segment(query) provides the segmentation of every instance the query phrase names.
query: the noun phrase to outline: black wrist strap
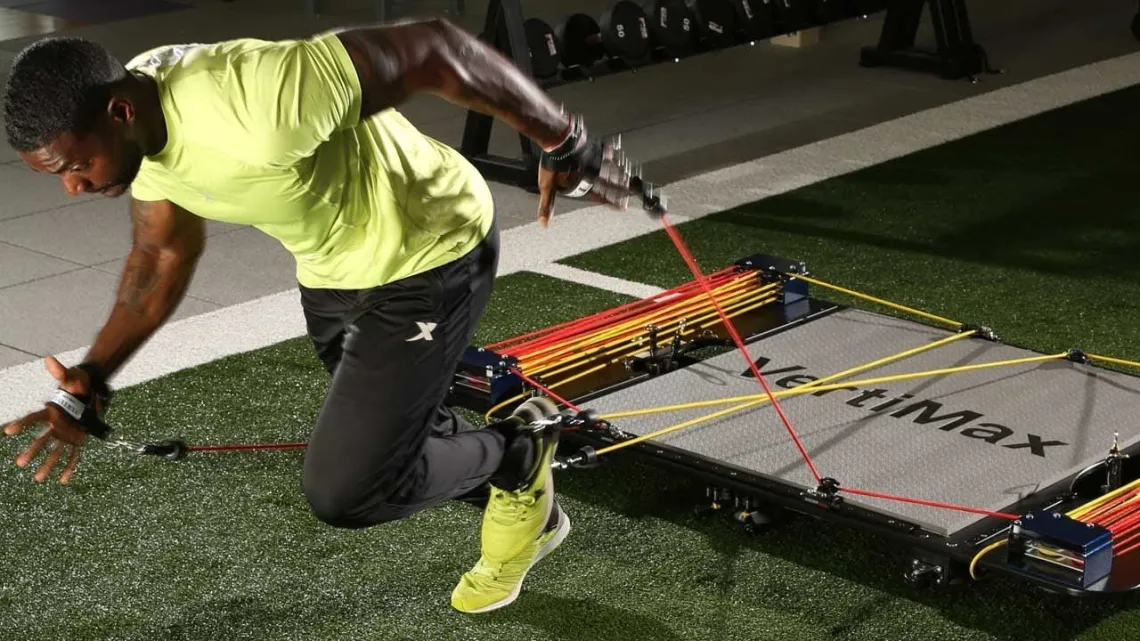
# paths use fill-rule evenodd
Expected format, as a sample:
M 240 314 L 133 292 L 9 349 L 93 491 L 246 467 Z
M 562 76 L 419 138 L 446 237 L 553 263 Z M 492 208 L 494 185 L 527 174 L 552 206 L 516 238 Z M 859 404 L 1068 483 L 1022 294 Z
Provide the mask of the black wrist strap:
M 109 405 L 113 395 L 113 391 L 107 382 L 106 377 L 101 366 L 93 362 L 84 362 L 75 367 L 87 373 L 90 380 L 91 389 L 91 393 L 94 398 L 98 398 L 104 406 L 104 412 Z
M 62 389 L 57 389 L 46 404 L 55 407 L 69 416 L 78 423 L 83 430 L 92 436 L 105 440 L 112 430 L 99 416 L 89 399 L 75 396 Z
M 571 115 L 570 120 L 570 131 L 566 139 L 556 148 L 548 152 L 543 153 L 541 161 L 543 167 L 555 172 L 567 171 L 575 168 L 577 157 L 581 152 L 585 144 L 587 137 L 586 128 L 582 117 Z

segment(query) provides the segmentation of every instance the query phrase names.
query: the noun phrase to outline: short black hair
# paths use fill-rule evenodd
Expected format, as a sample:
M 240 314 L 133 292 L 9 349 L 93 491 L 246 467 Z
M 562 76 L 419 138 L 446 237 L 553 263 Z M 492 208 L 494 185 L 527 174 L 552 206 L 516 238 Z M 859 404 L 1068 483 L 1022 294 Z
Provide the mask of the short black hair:
M 4 97 L 4 112 L 8 142 L 17 152 L 27 152 L 42 148 L 59 136 L 68 133 L 83 135 L 89 133 L 104 109 L 111 87 L 125 78 L 128 72 L 124 65 L 103 46 L 84 39 L 72 37 L 47 37 L 29 45 L 16 56 L 10 70 Z

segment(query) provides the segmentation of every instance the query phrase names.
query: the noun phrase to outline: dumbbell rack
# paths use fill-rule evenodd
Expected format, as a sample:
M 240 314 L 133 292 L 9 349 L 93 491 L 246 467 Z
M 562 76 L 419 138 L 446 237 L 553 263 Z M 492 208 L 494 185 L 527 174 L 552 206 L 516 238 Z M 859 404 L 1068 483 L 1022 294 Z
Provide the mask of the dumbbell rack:
M 537 191 L 537 165 L 541 150 L 537 144 L 525 135 L 519 134 L 521 158 L 507 158 L 490 154 L 489 149 L 494 117 L 474 110 L 468 110 L 461 148 L 462 154 L 470 160 L 487 180 L 518 186 L 533 191 Z M 533 76 L 523 23 L 524 19 L 519 0 L 490 0 L 487 11 L 483 33 L 488 42 L 513 61 L 520 71 L 529 76 Z
M 950 79 L 973 76 L 988 67 L 984 50 L 973 41 L 964 0 L 772 0 L 781 4 L 782 23 L 771 36 L 818 25 L 828 12 L 834 12 L 844 4 L 858 16 L 887 10 L 878 46 L 863 48 L 861 62 L 865 67 L 892 66 L 935 73 Z M 488 180 L 516 186 L 532 191 L 537 191 L 537 166 L 541 151 L 533 141 L 519 133 L 521 155 L 512 159 L 488 153 L 495 118 L 469 109 L 460 150 Z M 534 78 L 523 12 L 519 0 L 490 0 L 481 37 L 505 55 L 524 73 Z M 609 57 L 586 69 L 571 69 L 551 78 L 535 78 L 536 83 L 545 89 L 631 70 L 664 62 L 676 62 L 678 57 L 655 54 L 635 64 Z M 915 40 L 924 9 L 928 3 L 937 43 L 936 51 L 926 52 L 915 48 Z M 721 47 L 696 47 L 691 53 L 698 54 Z M 840 8 L 838 16 L 844 17 L 844 9 Z

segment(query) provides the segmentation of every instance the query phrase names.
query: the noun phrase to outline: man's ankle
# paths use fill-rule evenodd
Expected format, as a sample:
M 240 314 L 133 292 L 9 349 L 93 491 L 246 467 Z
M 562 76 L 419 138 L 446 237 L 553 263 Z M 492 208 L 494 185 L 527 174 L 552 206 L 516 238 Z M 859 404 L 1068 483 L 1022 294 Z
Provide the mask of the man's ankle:
M 524 487 L 532 472 L 538 456 L 538 448 L 533 438 L 524 431 L 513 431 L 506 435 L 506 443 L 503 456 L 498 468 L 492 475 L 489 481 L 494 487 L 509 491 L 516 491 Z

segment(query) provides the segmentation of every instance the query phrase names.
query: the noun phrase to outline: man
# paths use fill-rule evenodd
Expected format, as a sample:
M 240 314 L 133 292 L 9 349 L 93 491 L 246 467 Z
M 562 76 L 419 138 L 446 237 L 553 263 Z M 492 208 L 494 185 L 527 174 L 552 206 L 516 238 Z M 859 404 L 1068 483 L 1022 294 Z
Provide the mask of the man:
M 62 464 L 61 483 L 71 480 L 88 436 L 98 434 L 110 390 L 106 382 L 177 309 L 205 246 L 204 218 L 252 225 L 279 240 L 294 256 L 309 335 L 332 380 L 305 457 L 302 488 L 315 516 L 334 527 L 360 528 L 400 519 L 448 499 L 477 500 L 482 489 L 488 493 L 482 524 L 482 556 L 452 592 L 452 605 L 463 612 L 484 612 L 512 603 L 529 568 L 563 541 L 570 522 L 555 500 L 550 466 L 558 436 L 554 428 L 533 425 L 557 411 L 550 401 L 529 401 L 507 421 L 477 431 L 442 404 L 462 350 L 468 345 L 492 289 L 499 247 L 491 192 L 482 177 L 458 152 L 420 133 L 394 109 L 413 94 L 426 92 L 497 117 L 538 142 L 545 151 L 539 175 L 539 220 L 547 224 L 556 194 L 585 195 L 623 210 L 631 180 L 610 146 L 588 139 L 580 118 L 566 115 L 536 84 L 495 50 L 443 19 L 346 29 L 305 39 L 274 42 L 246 39 L 207 45 L 168 46 L 144 53 L 124 66 L 99 45 L 75 38 L 48 38 L 29 46 L 14 60 L 4 98 L 8 141 L 32 168 L 59 176 L 68 193 L 132 194 L 133 242 L 112 312 L 82 363 L 69 368 L 49 357 L 46 365 L 60 386 L 44 408 L 6 427 L 10 437 L 37 423 L 48 426 L 16 459 L 21 468 L 46 455 L 34 477 L 42 483 Z

